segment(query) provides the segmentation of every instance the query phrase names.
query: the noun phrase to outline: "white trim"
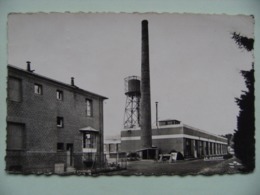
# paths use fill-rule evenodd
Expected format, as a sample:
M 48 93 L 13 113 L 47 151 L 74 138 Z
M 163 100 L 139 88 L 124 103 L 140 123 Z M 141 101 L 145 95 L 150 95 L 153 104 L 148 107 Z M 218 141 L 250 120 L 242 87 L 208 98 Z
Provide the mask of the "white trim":
M 173 128 L 177 128 L 181 127 L 184 128 L 185 127 L 191 129 L 191 130 L 207 134 L 208 135 L 209 135 L 219 138 L 227 140 L 227 138 L 211 133 L 203 130 L 201 130 L 197 128 L 181 123 L 181 124 L 166 125 L 160 126 L 158 128 L 155 126 L 152 127 L 152 131 L 158 129 L 158 130 L 163 129 Z M 141 130 L 140 127 L 136 127 L 136 128 L 123 129 L 122 132 L 132 131 L 136 131 Z M 206 142 L 209 139 L 205 139 Z M 203 138 L 199 138 L 202 140 L 203 140 Z M 216 141 L 214 140 L 213 140 L 214 142 Z M 185 129 L 181 129 L 183 130 Z
M 138 136 L 133 137 L 135 136 L 131 137 L 121 137 L 121 141 L 135 140 L 141 140 L 141 138 L 142 137 Z
M 162 139 L 177 138 L 182 138 L 185 136 L 182 134 L 172 134 L 170 135 L 156 135 L 152 136 L 152 139 Z
M 95 148 L 83 148 L 83 153 L 96 153 L 97 151 L 97 149 Z
M 157 129 L 157 127 L 158 126 L 153 126 L 152 128 L 153 130 L 158 129 L 162 129 L 175 128 L 183 127 L 183 125 L 181 122 L 180 124 L 176 124 L 166 125 L 159 125 Z
M 157 126 L 154 126 L 153 124 L 152 129 L 153 130 L 159 129 L 157 130 L 163 129 L 174 128 L 183 127 L 183 126 L 182 122 L 181 124 L 164 125 L 159 126 L 161 125 L 159 125 L 157 129 Z M 133 128 L 125 128 L 121 131 L 137 131 L 142 129 L 139 127 L 135 127 Z
M 117 144 L 121 143 L 121 140 L 104 140 L 104 144 Z
M 218 143 L 227 145 L 227 143 L 226 142 L 218 141 L 210 139 L 200 137 L 196 136 L 189 135 L 185 134 L 173 134 L 169 135 L 154 135 L 153 134 L 152 139 L 163 139 L 180 138 L 187 138 L 197 140 L 206 141 L 214 143 Z M 132 137 L 122 137 L 121 139 L 122 141 L 137 140 L 141 140 L 141 137 L 139 136 L 136 136 Z

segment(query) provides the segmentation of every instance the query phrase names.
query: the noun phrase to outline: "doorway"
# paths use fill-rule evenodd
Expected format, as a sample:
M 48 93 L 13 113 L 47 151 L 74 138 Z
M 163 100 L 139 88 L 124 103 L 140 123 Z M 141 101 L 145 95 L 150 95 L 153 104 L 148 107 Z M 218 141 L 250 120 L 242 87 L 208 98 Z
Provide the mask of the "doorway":
M 72 159 L 73 155 L 73 144 L 69 143 L 66 145 L 67 162 L 67 166 L 72 166 L 73 162 L 73 157 Z

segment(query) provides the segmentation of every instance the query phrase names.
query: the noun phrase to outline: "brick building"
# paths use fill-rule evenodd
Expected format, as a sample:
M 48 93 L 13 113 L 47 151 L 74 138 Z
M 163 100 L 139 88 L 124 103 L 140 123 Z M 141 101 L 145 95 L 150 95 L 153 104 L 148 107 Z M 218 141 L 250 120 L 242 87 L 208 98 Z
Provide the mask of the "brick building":
M 186 125 L 177 120 L 164 120 L 159 122 L 158 127 L 152 127 L 152 140 L 153 148 L 156 148 L 157 152 L 162 154 L 166 154 L 172 151 L 176 151 L 181 153 L 186 158 L 198 158 L 208 156 L 218 155 L 222 155 L 227 153 L 227 139 L 221 136 L 215 135 L 211 133 Z M 142 155 L 142 152 L 140 152 L 141 147 L 141 130 L 140 127 L 124 129 L 121 132 L 121 151 L 130 153 L 131 152 L 136 152 Z M 146 158 L 143 155 L 142 158 Z M 158 153 L 156 156 L 158 157 Z
M 7 109 L 7 137 L 6 160 L 6 170 L 13 171 L 37 171 L 60 172 L 72 170 L 81 170 L 94 165 L 101 165 L 103 161 L 103 101 L 108 98 L 79 88 L 74 83 L 74 78 L 71 78 L 71 84 L 66 84 L 35 73 L 30 69 L 30 64 L 28 61 L 27 70 L 8 65 L 8 86 Z

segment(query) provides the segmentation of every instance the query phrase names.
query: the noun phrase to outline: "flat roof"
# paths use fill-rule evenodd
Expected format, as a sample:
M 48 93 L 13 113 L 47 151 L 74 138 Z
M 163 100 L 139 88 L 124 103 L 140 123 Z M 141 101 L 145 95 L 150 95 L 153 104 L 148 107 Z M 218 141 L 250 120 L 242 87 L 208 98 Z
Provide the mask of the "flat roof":
M 171 121 L 175 121 L 182 122 L 180 120 L 174 119 L 166 119 L 162 120 L 159 120 L 159 122 Z
M 228 139 L 219 135 L 217 135 L 213 133 L 197 128 L 181 123 L 182 124 L 174 124 L 168 125 L 158 126 L 158 129 L 157 126 L 152 126 L 152 130 L 156 129 L 160 130 L 161 129 L 174 128 L 183 127 L 181 128 L 185 127 L 193 130 L 194 131 L 200 132 L 216 137 L 221 138 L 226 140 Z M 121 131 L 137 131 L 142 129 L 139 127 L 135 127 L 137 128 L 130 128 L 124 129 Z

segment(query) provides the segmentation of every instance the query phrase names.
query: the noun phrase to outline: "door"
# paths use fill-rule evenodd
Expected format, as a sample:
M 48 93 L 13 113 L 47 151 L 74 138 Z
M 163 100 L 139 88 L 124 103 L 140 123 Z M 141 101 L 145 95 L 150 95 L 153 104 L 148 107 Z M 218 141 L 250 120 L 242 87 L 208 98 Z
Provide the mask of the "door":
M 191 157 L 192 155 L 191 140 L 186 138 L 184 144 L 185 142 L 185 149 L 184 153 L 185 157 Z
M 73 158 L 73 144 L 69 143 L 68 143 L 66 148 L 67 158 L 67 166 L 72 166 L 73 160 L 72 156 Z

